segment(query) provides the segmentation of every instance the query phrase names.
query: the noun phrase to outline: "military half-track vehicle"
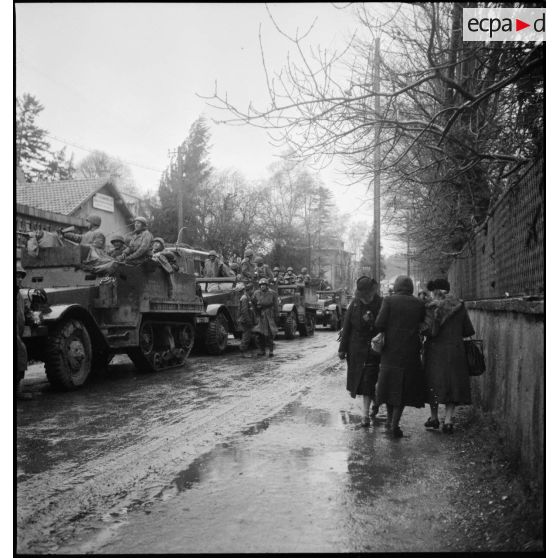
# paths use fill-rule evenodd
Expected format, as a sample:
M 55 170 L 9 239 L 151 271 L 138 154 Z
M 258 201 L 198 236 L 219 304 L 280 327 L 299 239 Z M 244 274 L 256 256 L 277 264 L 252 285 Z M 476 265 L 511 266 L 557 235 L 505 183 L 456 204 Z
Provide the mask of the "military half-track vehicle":
M 314 289 L 310 286 L 301 283 L 297 284 L 279 284 L 274 287 L 278 295 L 280 310 L 280 316 L 278 328 L 284 331 L 285 339 L 293 339 L 297 331 L 302 336 L 309 336 L 314 335 L 316 319 L 316 313 L 319 307 L 317 301 Z
M 43 361 L 49 382 L 57 388 L 74 389 L 84 384 L 94 370 L 106 369 L 113 354 L 126 352 L 140 371 L 156 371 L 183 365 L 194 345 L 196 320 L 205 310 L 197 288 L 191 259 L 179 249 L 172 249 L 179 270 L 169 275 L 157 262 L 149 260 L 138 266 L 131 266 L 121 263 L 115 264 L 110 276 L 99 276 L 84 270 L 83 264 L 88 252 L 88 247 L 69 244 L 61 247 L 43 249 L 36 258 L 22 251 L 22 263 L 27 272 L 21 293 L 27 299 L 34 317 L 34 325 L 26 325 L 23 338 L 30 359 Z
M 337 332 L 342 326 L 345 314 L 349 303 L 347 295 L 344 290 L 339 289 L 334 291 L 330 290 L 321 290 L 316 292 L 319 308 L 316 313 L 316 324 L 330 329 Z
M 220 355 L 225 351 L 229 343 L 229 333 L 236 338 L 241 338 L 242 332 L 239 322 L 239 314 L 241 293 L 237 287 L 237 279 L 233 277 L 221 278 L 197 278 L 196 280 L 201 289 L 205 310 L 198 318 L 196 331 L 197 347 L 205 349 L 209 354 Z

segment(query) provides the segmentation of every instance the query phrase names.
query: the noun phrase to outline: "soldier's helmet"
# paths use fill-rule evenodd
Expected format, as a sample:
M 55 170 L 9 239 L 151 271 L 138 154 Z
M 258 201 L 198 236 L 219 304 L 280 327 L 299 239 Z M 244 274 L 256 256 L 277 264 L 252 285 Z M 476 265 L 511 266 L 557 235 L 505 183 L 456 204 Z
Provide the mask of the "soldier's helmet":
M 238 271 L 239 269 L 239 264 L 235 262 L 232 262 L 229 267 L 230 267 L 230 269 L 234 271 Z
M 292 267 L 288 267 L 287 270 L 288 273 L 289 271 L 292 272 L 294 271 Z
M 253 256 L 254 254 L 252 250 L 250 249 L 246 249 L 244 253 L 245 258 L 246 257 Z
M 147 222 L 146 218 L 145 218 L 141 216 L 136 216 L 133 221 L 135 222 L 139 222 L 143 224 L 145 226 L 147 226 Z
M 217 254 L 215 250 L 211 250 L 209 253 L 209 256 L 217 256 Z
M 255 261 L 256 264 L 263 264 L 264 261 L 262 257 L 261 256 L 257 256 L 254 261 Z
M 306 267 L 304 267 L 301 269 L 301 273 L 304 274 L 308 273 L 308 271 Z
M 86 222 L 87 221 L 93 225 L 98 226 L 102 225 L 101 224 L 101 217 L 97 215 L 90 215 L 86 218 Z
M 111 240 L 110 242 L 113 244 L 118 241 L 124 243 L 125 243 L 125 240 L 123 236 L 119 235 L 115 235 Z
M 278 267 L 274 267 L 273 270 L 273 272 L 280 272 L 280 268 Z
M 163 246 L 163 248 L 165 247 L 165 243 L 164 239 L 160 237 L 157 237 L 153 239 L 153 243 L 158 242 Z
M 259 285 L 269 285 L 269 283 L 267 279 L 265 278 L 263 278 L 259 280 Z
M 19 260 L 17 260 L 16 265 L 16 275 L 19 276 L 24 277 L 26 276 L 26 272 L 22 266 L 21 261 Z

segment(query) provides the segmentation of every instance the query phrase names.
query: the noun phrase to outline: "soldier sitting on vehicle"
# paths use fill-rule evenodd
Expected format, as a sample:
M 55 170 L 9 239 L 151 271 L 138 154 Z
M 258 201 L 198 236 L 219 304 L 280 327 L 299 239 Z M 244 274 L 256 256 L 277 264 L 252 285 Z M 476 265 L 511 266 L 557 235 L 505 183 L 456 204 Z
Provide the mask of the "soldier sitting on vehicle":
M 244 254 L 244 258 L 241 263 L 241 278 L 243 282 L 248 283 L 252 283 L 254 280 L 254 276 L 255 266 L 252 262 L 253 255 L 253 251 L 250 249 L 246 249 Z
M 134 230 L 132 233 L 128 247 L 115 259 L 131 265 L 138 265 L 147 260 L 151 257 L 151 246 L 153 238 L 152 234 L 147 228 L 147 220 L 143 217 L 139 216 L 134 219 Z
M 301 282 L 305 284 L 305 285 L 309 285 L 311 281 L 311 277 L 308 273 L 308 269 L 305 267 L 304 266 L 301 270 L 300 277 L 301 275 Z
M 100 250 L 104 250 L 106 241 L 105 236 L 99 229 L 102 221 L 100 216 L 96 215 L 89 215 L 85 220 L 89 223 L 89 227 L 88 231 L 82 234 L 66 231 L 60 231 L 64 238 L 81 244 L 82 245 L 90 245 Z
M 164 239 L 160 237 L 156 237 L 153 241 L 152 246 L 152 259 L 157 262 L 169 273 L 171 273 L 179 270 L 175 255 L 171 252 L 165 250 L 165 243 Z
M 296 282 L 296 276 L 292 267 L 288 266 L 287 271 L 284 276 L 284 280 L 285 284 L 295 284 Z
M 272 273 L 273 277 L 269 284 L 271 284 L 275 286 L 279 284 L 281 279 L 280 268 L 276 266 L 273 269 Z
M 273 274 L 268 265 L 264 263 L 263 257 L 259 256 L 254 259 L 256 266 L 254 272 L 254 278 L 257 279 L 266 278 L 272 283 L 274 279 Z
M 126 245 L 124 237 L 120 235 L 115 235 L 110 241 L 112 248 L 108 250 L 108 255 L 115 259 L 122 254 L 125 249 L 126 249 Z
M 223 263 L 217 259 L 217 253 L 214 249 L 209 252 L 209 257 L 205 260 L 202 272 L 202 277 L 220 277 L 225 276 L 223 272 Z

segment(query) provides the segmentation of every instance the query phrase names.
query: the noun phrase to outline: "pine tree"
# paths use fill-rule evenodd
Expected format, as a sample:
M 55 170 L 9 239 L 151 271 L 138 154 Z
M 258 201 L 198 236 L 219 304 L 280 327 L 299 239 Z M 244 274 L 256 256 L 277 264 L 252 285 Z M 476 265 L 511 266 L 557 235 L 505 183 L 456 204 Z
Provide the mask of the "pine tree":
M 22 169 L 26 180 L 31 181 L 39 179 L 46 168 L 50 145 L 45 139 L 47 131 L 39 127 L 35 122 L 38 116 L 44 109 L 38 100 L 31 94 L 25 93 L 20 97 L 16 97 L 16 166 Z
M 74 178 L 76 171 L 73 160 L 74 158 L 73 152 L 69 159 L 66 157 L 66 146 L 59 151 L 51 154 L 51 159 L 47 163 L 45 170 L 40 174 L 39 179 L 47 181 L 55 181 L 70 180 Z
M 159 196 L 162 207 L 154 213 L 153 231 L 167 239 L 176 239 L 178 232 L 178 199 L 179 189 L 183 189 L 183 211 L 184 221 L 180 226 L 185 228 L 185 235 L 189 243 L 198 245 L 204 243 L 204 191 L 212 171 L 208 158 L 210 133 L 205 119 L 202 115 L 192 124 L 188 136 L 177 149 L 175 159 L 162 177 L 159 188 Z

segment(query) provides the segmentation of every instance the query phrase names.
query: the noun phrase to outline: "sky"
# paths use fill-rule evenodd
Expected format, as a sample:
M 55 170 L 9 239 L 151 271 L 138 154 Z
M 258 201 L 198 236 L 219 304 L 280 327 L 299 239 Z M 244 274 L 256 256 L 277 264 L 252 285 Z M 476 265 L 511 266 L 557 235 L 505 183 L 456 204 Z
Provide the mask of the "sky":
M 292 46 L 275 29 L 264 4 L 138 4 L 50 3 L 46 4 L 16 4 L 16 94 L 31 93 L 45 106 L 38 123 L 49 132 L 48 140 L 55 150 L 67 145 L 67 153 L 74 153 L 76 162 L 96 148 L 128 162 L 139 191 L 156 190 L 160 175 L 169 162 L 169 152 L 184 140 L 192 123 L 202 113 L 210 119 L 222 119 L 229 114 L 211 107 L 197 95 L 211 95 L 216 87 L 242 108 L 251 102 L 263 108 L 268 98 L 259 42 L 260 25 L 266 61 L 269 68 L 280 70 Z M 318 18 L 308 40 L 309 44 L 340 50 L 347 43 L 356 26 L 353 6 L 346 4 L 309 3 L 305 4 L 269 4 L 268 8 L 280 26 L 288 33 L 306 30 Z M 264 131 L 253 127 L 212 124 L 210 158 L 215 169 L 237 168 L 249 179 L 263 178 L 270 165 L 282 151 L 271 146 Z M 332 190 L 339 209 L 372 226 L 372 205 L 367 201 L 366 184 L 347 186 L 341 163 L 337 162 L 320 173 L 324 181 Z M 400 247 L 386 237 L 382 243 L 387 254 Z

